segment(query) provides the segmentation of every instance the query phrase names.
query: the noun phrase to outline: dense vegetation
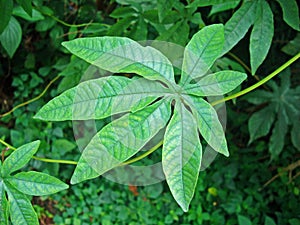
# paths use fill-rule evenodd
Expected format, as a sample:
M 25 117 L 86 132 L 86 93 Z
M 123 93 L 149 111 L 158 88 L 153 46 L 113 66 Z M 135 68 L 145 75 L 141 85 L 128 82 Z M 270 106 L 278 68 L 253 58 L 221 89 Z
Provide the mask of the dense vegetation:
M 299 63 L 293 63 L 300 57 L 299 12 L 296 0 L 279 0 L 275 1 L 259 0 L 209 0 L 112 0 L 44 1 L 0 0 L 0 51 L 1 55 L 0 74 L 0 100 L 1 104 L 0 135 L 2 158 L 0 165 L 0 224 L 56 224 L 239 224 L 243 225 L 254 224 L 286 224 L 295 225 L 300 224 L 299 204 L 300 200 L 300 131 L 300 94 Z M 214 89 L 215 94 L 201 88 L 187 93 L 192 96 L 202 96 L 217 109 L 222 125 L 226 124 L 225 134 L 228 146 L 216 146 L 200 128 L 202 146 L 210 145 L 217 151 L 229 156 L 217 155 L 209 147 L 203 148 L 202 164 L 192 201 L 189 206 L 187 202 L 181 203 L 169 180 L 146 186 L 136 186 L 132 183 L 124 185 L 111 181 L 115 175 L 123 171 L 116 169 L 102 177 L 83 181 L 96 175 L 83 177 L 75 167 L 81 156 L 81 152 L 89 143 L 95 130 L 106 129 L 112 120 L 102 111 L 96 121 L 73 117 L 74 121 L 57 121 L 69 119 L 60 112 L 57 117 L 48 117 L 41 109 L 48 101 L 85 80 L 112 75 L 106 71 L 118 72 L 116 77 L 126 82 L 136 79 L 135 73 L 148 78 L 147 71 L 120 71 L 111 69 L 108 64 L 99 68 L 87 56 L 76 51 L 74 44 L 83 37 L 116 36 L 123 38 L 117 39 L 108 38 L 100 40 L 114 40 L 129 41 L 123 36 L 135 41 L 153 40 L 171 42 L 194 51 L 194 43 L 207 43 L 215 47 L 207 63 L 208 67 L 198 69 L 204 74 L 210 69 L 215 75 L 231 70 L 221 77 L 216 75 L 213 79 L 236 79 L 234 83 Z M 162 145 L 162 133 L 154 134 L 148 149 L 154 150 L 152 154 L 133 164 L 138 166 L 149 165 L 161 161 L 168 142 Z M 178 119 L 178 106 L 177 102 L 166 114 L 174 114 L 170 122 L 173 126 Z M 140 84 L 142 89 L 151 89 L 150 81 L 143 80 Z M 175 68 L 175 81 L 180 82 L 180 71 Z M 168 85 L 172 77 L 167 79 L 155 78 Z M 134 178 L 127 174 L 121 175 L 127 181 Z M 151 178 L 153 174 L 142 173 L 143 178 Z M 191 125 L 190 136 L 197 140 L 191 128 L 197 129 Z M 193 124 L 191 117 L 186 117 L 187 124 Z M 219 34 L 213 39 L 209 35 L 215 32 Z M 212 95 L 224 95 L 225 99 L 217 98 Z M 190 75 L 198 82 L 198 74 Z M 142 99 L 149 104 L 154 100 Z M 98 175 L 108 168 L 101 168 Z M 154 86 L 155 90 L 166 86 Z M 226 99 L 226 113 L 223 103 Z M 163 127 L 156 124 L 158 130 Z M 159 101 L 149 107 L 158 105 Z M 243 91 L 251 88 L 251 92 Z M 135 110 L 143 109 L 144 105 Z M 74 179 L 74 169 L 77 173 Z M 39 223 L 35 217 L 36 211 Z

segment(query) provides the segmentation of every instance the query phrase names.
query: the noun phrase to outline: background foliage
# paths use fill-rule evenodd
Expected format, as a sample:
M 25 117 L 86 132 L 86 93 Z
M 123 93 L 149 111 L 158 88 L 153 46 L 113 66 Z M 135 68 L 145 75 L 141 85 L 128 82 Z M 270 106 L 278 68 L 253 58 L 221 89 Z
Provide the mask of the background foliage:
M 49 83 L 55 79 L 52 85 L 42 97 L 31 103 L 17 109 L 0 120 L 0 138 L 16 147 L 35 140 L 42 140 L 36 156 L 57 159 L 78 160 L 80 154 L 75 144 L 71 122 L 42 122 L 31 118 L 49 100 L 78 83 L 88 64 L 75 56 L 71 56 L 60 42 L 80 37 L 111 36 L 125 36 L 137 40 L 154 39 L 174 42 L 184 46 L 199 29 L 214 23 L 225 23 L 225 34 L 233 38 L 226 45 L 230 52 L 216 62 L 214 66 L 215 71 L 226 68 L 248 73 L 248 80 L 241 88 L 247 87 L 261 79 L 299 52 L 299 14 L 296 0 L 268 1 L 264 0 L 246 1 L 232 0 L 220 1 L 138 0 L 93 1 L 89 0 L 67 1 L 52 1 L 32 0 L 31 5 L 25 3 L 29 1 L 0 0 L 1 21 L 0 26 L 1 57 L 0 72 L 0 92 L 1 112 L 5 113 L 14 107 L 39 95 Z M 72 186 L 67 190 L 45 197 L 33 197 L 31 201 L 39 217 L 40 224 L 219 224 L 286 224 L 295 225 L 300 223 L 299 204 L 300 197 L 299 174 L 299 119 L 299 62 L 259 90 L 226 104 L 228 117 L 226 135 L 229 144 L 230 158 L 219 157 L 204 171 L 200 172 L 196 192 L 188 213 L 183 213 L 172 197 L 165 183 L 144 187 L 123 186 L 108 181 L 103 178 L 92 180 Z M 75 166 L 31 160 L 24 171 L 35 170 L 55 176 L 68 183 Z M 162 157 L 158 151 L 153 156 L 139 163 L 150 163 Z M 1 145 L 3 159 L 12 152 Z M 74 135 L 85 144 L 84 134 L 78 133 Z M 104 120 L 99 122 L 99 128 L 108 122 Z M 240 22 L 242 26 L 236 26 L 236 21 Z

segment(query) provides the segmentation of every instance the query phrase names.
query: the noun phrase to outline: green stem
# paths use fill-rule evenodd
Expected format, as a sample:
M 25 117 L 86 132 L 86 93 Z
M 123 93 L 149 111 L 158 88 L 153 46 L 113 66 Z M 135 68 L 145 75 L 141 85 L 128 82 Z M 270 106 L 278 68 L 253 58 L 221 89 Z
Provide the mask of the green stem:
M 45 162 L 52 163 L 69 164 L 76 165 L 77 163 L 76 161 L 66 160 L 62 160 L 52 159 L 44 158 L 33 156 L 32 158 L 36 160 L 42 161 Z M 5 140 L 0 139 L 0 143 L 7 147 L 7 148 L 11 149 L 15 151 L 16 149 L 16 148 L 10 145 L 4 141 Z
M 216 105 L 227 101 L 241 96 L 250 92 L 262 85 L 277 75 L 293 63 L 298 59 L 300 58 L 300 51 L 298 54 L 293 57 L 277 69 L 266 77 L 253 85 L 239 92 L 232 95 L 226 97 L 222 99 L 212 102 L 211 105 L 214 106 Z
M 41 93 L 36 97 L 20 104 L 14 107 L 14 108 L 7 112 L 1 115 L 0 114 L 0 118 L 3 117 L 7 116 L 9 115 L 17 109 L 24 106 L 29 104 L 39 99 L 46 93 L 49 88 L 60 76 L 59 75 L 57 76 L 49 82 L 49 83 L 45 88 L 42 93 Z
M 150 154 L 154 152 L 156 150 L 163 144 L 163 140 L 161 140 L 161 141 L 149 150 L 147 151 L 143 154 L 139 156 L 129 160 L 125 162 L 120 164 L 120 166 L 122 166 L 126 165 L 131 164 L 142 159 L 146 157 Z

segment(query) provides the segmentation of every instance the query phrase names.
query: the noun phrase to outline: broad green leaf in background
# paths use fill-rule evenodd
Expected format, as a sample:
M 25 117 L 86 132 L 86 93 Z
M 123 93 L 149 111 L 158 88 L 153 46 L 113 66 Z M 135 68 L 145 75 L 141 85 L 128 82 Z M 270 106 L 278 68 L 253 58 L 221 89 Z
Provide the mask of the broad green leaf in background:
M 105 126 L 102 130 L 95 135 L 84 150 L 81 157 L 100 175 L 117 166 L 135 154 L 160 130 L 165 126 L 169 119 L 171 112 L 169 100 L 164 99 L 135 113 L 127 114 Z M 73 184 L 75 180 L 81 180 L 79 176 L 85 176 L 85 174 L 75 174 L 79 177 L 74 177 L 75 173 L 74 174 L 71 181 Z M 79 163 L 78 165 L 79 169 L 81 169 Z
M 291 85 L 290 78 L 291 74 L 289 68 L 280 74 L 281 82 L 279 86 L 275 82 L 269 81 L 268 85 L 273 91 L 257 90 L 247 95 L 245 98 L 248 102 L 260 106 L 267 105 L 267 106 L 253 114 L 250 118 L 248 125 L 250 136 L 249 144 L 258 138 L 267 135 L 272 127 L 272 132 L 268 146 L 272 159 L 277 158 L 284 148 L 285 141 L 285 137 L 288 131 L 289 125 L 291 125 L 291 141 L 295 148 L 300 149 L 300 144 L 299 142 L 300 138 L 299 134 L 300 108 L 299 104 L 300 98 L 300 88 L 296 88 L 294 89 L 289 86 Z
M 12 16 L 11 16 L 8 24 L 0 36 L 0 40 L 1 44 L 3 47 L 7 52 L 10 58 L 12 58 L 17 49 L 21 42 L 22 34 L 22 30 L 20 25 L 18 21 Z
M 164 87 L 160 83 L 143 79 L 143 78 L 134 80 L 124 77 L 109 76 L 111 77 L 101 78 L 84 82 L 73 88 L 68 90 L 59 96 L 52 100 L 39 111 L 35 117 L 39 119 L 55 121 L 67 120 L 94 119 L 101 119 L 118 113 L 141 109 L 157 98 L 168 94 L 169 90 Z
M 283 18 L 284 20 L 288 25 L 294 29 L 299 31 L 300 30 L 299 27 L 300 20 L 299 15 L 299 9 L 296 0 L 277 0 L 281 7 L 283 12 Z
M 23 145 L 15 150 L 9 157 L 7 157 L 2 166 L 2 168 L 1 172 L 3 177 L 7 176 L 13 172 L 18 170 L 22 168 L 25 164 L 29 162 L 29 161 L 32 157 L 37 151 L 40 144 L 40 141 L 36 141 Z
M 269 5 L 265 0 L 260 0 L 257 4 L 256 14 L 256 18 L 250 38 L 250 56 L 251 70 L 252 74 L 255 74 L 257 69 L 262 63 L 266 57 L 271 45 L 274 32 L 274 27 L 273 14 Z
M 22 193 L 29 195 L 33 195 L 37 196 L 48 195 L 61 191 L 68 188 L 68 185 L 64 183 L 58 179 L 54 177 L 44 173 L 32 171 L 28 171 L 30 172 L 21 172 L 11 177 L 6 178 L 5 181 L 9 183 Z
M 268 216 L 265 216 L 265 218 L 264 225 L 276 225 L 276 224 L 272 218 Z
M 31 0 L 16 0 L 19 5 L 23 8 L 30 17 L 32 16 L 32 5 Z
M 70 52 L 90 63 L 108 71 L 115 73 L 117 72 L 122 73 L 135 73 L 145 77 L 146 78 L 152 80 L 159 80 L 165 82 L 170 82 L 174 83 L 174 75 L 172 65 L 166 57 L 157 50 L 148 46 L 149 47 L 144 47 L 128 38 L 108 37 L 97 37 L 93 38 L 82 38 L 62 43 Z
M 13 0 L 0 0 L 0 34 L 2 33 L 7 26 L 10 20 L 13 9 Z
M 185 95 L 184 97 L 186 101 L 191 109 L 193 114 L 196 119 L 200 133 L 210 146 L 216 151 L 226 156 L 229 156 L 228 147 L 227 149 L 227 144 L 223 128 L 218 118 L 218 116 L 214 108 L 207 102 L 203 99 L 198 97 Z
M 225 42 L 223 50 L 222 55 L 226 53 L 234 47 L 245 35 L 252 24 L 254 23 L 255 17 L 256 1 L 247 1 L 243 3 L 243 4 L 233 15 L 226 23 L 225 25 L 225 29 L 224 33 L 225 37 Z
M 273 109 L 273 105 L 271 104 L 265 108 L 255 113 L 250 117 L 249 122 L 249 127 L 250 137 L 249 144 L 253 142 L 256 139 L 260 137 L 264 136 L 268 134 L 273 123 L 275 118 L 274 110 Z
M 169 124 L 168 125 L 165 134 L 164 143 L 162 153 L 162 160 L 163 170 L 168 184 L 174 198 L 184 211 L 187 212 L 190 203 L 193 197 L 200 169 L 202 153 L 202 149 L 197 130 L 197 124 L 195 119 L 192 114 L 188 111 L 182 103 L 176 102 L 174 113 Z
M 233 71 L 228 71 L 224 70 L 219 72 L 207 75 L 199 81 L 195 83 L 187 85 L 184 89 L 188 94 L 200 96 L 213 96 L 222 95 L 231 91 L 234 89 L 244 81 L 247 77 L 248 76 L 244 73 Z
M 10 215 L 11 220 L 14 225 L 21 225 L 19 224 L 26 225 L 39 225 L 37 214 L 35 212 L 28 198 L 22 193 L 17 190 L 12 186 L 9 184 L 5 183 L 5 189 L 8 195 Z
M 224 31 L 223 25 L 219 24 L 215 24 L 208 27 L 205 27 L 193 36 L 191 40 L 187 45 L 184 52 L 184 56 L 182 68 L 182 74 L 180 83 L 184 86 L 188 82 L 194 79 L 205 75 L 208 71 L 217 58 L 221 55 L 221 47 L 224 43 Z

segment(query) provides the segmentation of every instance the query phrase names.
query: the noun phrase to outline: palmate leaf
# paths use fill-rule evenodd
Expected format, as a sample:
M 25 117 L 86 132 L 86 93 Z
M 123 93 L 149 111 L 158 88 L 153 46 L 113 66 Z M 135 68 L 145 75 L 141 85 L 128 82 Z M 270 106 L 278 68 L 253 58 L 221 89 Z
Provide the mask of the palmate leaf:
M 77 39 L 67 42 L 63 42 L 62 45 L 68 49 L 72 53 L 90 63 L 108 71 L 115 73 L 135 73 L 145 77 L 146 78 L 152 80 L 158 80 L 170 83 L 170 82 L 175 83 L 173 69 L 172 65 L 164 55 L 157 50 L 151 47 L 143 47 L 136 42 L 128 38 L 112 37 L 96 37 L 92 38 L 83 38 Z
M 6 178 L 5 181 L 9 183 L 22 193 L 29 195 L 40 196 L 45 195 L 49 195 L 63 190 L 68 188 L 68 185 L 64 183 L 58 179 L 54 177 L 44 173 L 32 171 L 28 172 L 21 172 L 11 177 Z
M 271 9 L 269 5 L 265 0 L 261 0 L 257 5 L 256 14 L 256 18 L 250 38 L 250 56 L 251 70 L 252 74 L 255 74 L 258 67 L 259 67 L 266 57 L 271 45 L 274 32 L 274 27 L 273 14 Z
M 193 95 L 202 96 L 214 96 L 226 94 L 234 89 L 244 81 L 247 77 L 248 76 L 244 73 L 239 72 L 235 71 L 222 71 L 212 74 L 210 74 L 206 76 L 196 83 L 191 84 L 187 85 L 184 89 L 185 89 L 186 93 Z
M 32 157 L 37 151 L 40 144 L 40 141 L 36 141 L 29 143 L 22 146 L 18 148 L 8 157 L 7 157 L 2 166 L 1 172 L 3 177 L 7 176 L 13 172 L 18 170 L 25 166 L 25 165 Z
M 70 183 L 77 183 L 87 178 L 85 169 L 81 169 L 89 165 L 96 172 L 100 175 L 117 166 L 135 154 L 156 134 L 165 126 L 169 119 L 171 114 L 170 101 L 171 100 L 163 99 L 147 107 L 140 111 L 134 112 L 136 113 L 127 114 L 105 126 L 102 130 L 95 135 L 84 150 L 81 157 L 83 160 L 84 165 L 80 165 L 80 160 L 77 166 L 79 169 L 76 168 Z M 92 178 L 94 178 L 95 173 L 91 172 Z
M 24 194 L 20 192 L 11 185 L 9 183 L 5 183 L 5 189 L 8 195 L 8 199 L 10 203 L 9 208 L 10 214 L 10 218 L 13 224 L 16 225 L 22 224 L 27 225 L 39 225 L 37 214 L 35 212 L 28 198 Z
M 54 121 L 73 120 L 101 119 L 121 112 L 134 111 L 141 109 L 156 99 L 170 93 L 170 90 L 164 87 L 159 82 L 151 81 L 142 78 L 134 80 L 124 77 L 109 76 L 109 77 L 86 81 L 73 88 L 68 90 L 52 100 L 46 105 L 36 114 L 35 118 Z
M 197 130 L 197 124 L 193 116 L 185 107 L 182 103 L 176 102 L 174 113 L 166 129 L 162 154 L 162 160 L 163 170 L 168 184 L 173 196 L 177 202 L 185 212 L 188 211 L 188 207 L 194 194 L 200 168 L 202 153 L 202 149 Z
M 215 151 L 228 156 L 229 154 L 224 132 L 215 110 L 210 104 L 200 97 L 225 94 L 237 87 L 247 77 L 244 73 L 229 71 L 223 71 L 212 74 L 208 74 L 209 69 L 222 52 L 224 40 L 224 31 L 222 25 L 218 24 L 205 27 L 194 36 L 185 49 L 180 84 L 175 84 L 172 66 L 163 54 L 149 47 L 144 48 L 128 38 L 109 37 L 77 39 L 64 44 L 72 53 L 97 66 L 113 72 L 137 73 L 144 78 L 113 76 L 87 81 L 65 92 L 48 103 L 37 113 L 36 118 L 47 120 L 101 119 L 114 114 L 123 113 L 118 119 L 114 119 L 100 130 L 91 140 L 83 151 L 71 180 L 72 184 L 97 177 L 118 166 L 133 156 L 144 147 L 150 140 L 167 126 L 164 138 L 162 164 L 172 194 L 183 210 L 187 211 L 194 192 L 201 163 L 202 151 L 198 132 Z M 171 102 L 175 102 L 174 113 L 171 109 Z M 173 113 L 172 120 L 168 121 Z
M 215 24 L 208 27 L 205 27 L 193 36 L 191 40 L 187 45 L 184 52 L 184 56 L 182 68 L 182 73 L 180 83 L 183 86 L 185 86 L 187 82 L 191 81 L 191 80 L 205 75 L 209 69 L 215 61 L 220 55 L 222 50 L 221 47 L 224 43 L 224 29 L 223 25 L 219 24 Z

